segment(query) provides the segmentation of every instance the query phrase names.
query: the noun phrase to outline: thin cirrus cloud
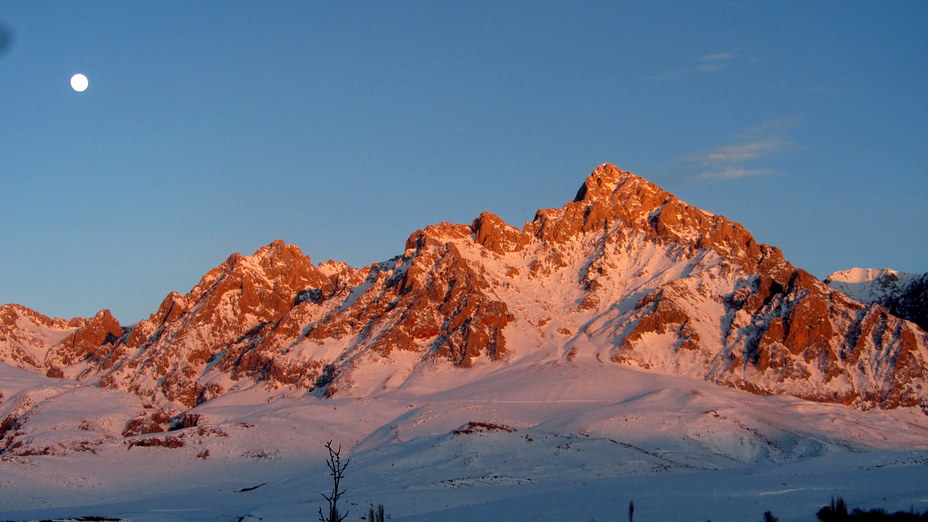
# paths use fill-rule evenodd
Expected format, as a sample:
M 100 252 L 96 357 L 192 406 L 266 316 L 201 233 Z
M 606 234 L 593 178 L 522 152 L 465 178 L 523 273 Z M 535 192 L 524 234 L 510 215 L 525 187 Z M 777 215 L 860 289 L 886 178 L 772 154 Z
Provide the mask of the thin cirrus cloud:
M 692 156 L 685 160 L 692 170 L 699 171 L 693 177 L 698 180 L 730 180 L 768 175 L 775 173 L 772 169 L 757 165 L 758 162 L 767 161 L 785 153 L 792 148 L 792 142 L 783 135 L 788 128 L 796 123 L 791 120 L 771 120 L 742 132 L 736 144 L 721 146 L 709 152 Z
M 761 141 L 721 147 L 709 153 L 690 158 L 690 163 L 704 165 L 716 163 L 726 163 L 753 160 L 765 155 L 772 153 L 781 147 L 780 142 L 774 139 L 766 139 Z
M 735 57 L 737 55 L 732 52 L 723 52 L 721 53 L 716 53 L 703 56 L 698 59 L 698 61 L 707 62 L 721 62 L 729 60 Z
M 692 60 L 693 64 L 687 67 L 679 68 L 660 74 L 650 76 L 646 79 L 655 80 L 663 80 L 681 78 L 695 74 L 699 74 L 717 72 L 726 69 L 737 56 L 737 54 L 732 52 L 721 52 L 702 56 Z
M 705 171 L 696 176 L 696 179 L 701 180 L 707 179 L 716 180 L 727 180 L 768 175 L 772 172 L 770 169 L 751 169 L 727 167 L 719 170 L 709 171 Z
M 726 52 L 721 53 L 716 53 L 703 56 L 696 60 L 697 64 L 694 68 L 696 71 L 705 73 L 719 71 L 727 68 L 731 60 L 736 57 L 736 53 Z

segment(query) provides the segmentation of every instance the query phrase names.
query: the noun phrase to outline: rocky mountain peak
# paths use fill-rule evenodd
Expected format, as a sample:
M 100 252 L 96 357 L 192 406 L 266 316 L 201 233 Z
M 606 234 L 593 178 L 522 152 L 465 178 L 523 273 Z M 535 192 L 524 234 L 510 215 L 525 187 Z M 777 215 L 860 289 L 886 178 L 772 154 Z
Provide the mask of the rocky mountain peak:
M 478 218 L 474 220 L 471 229 L 474 235 L 474 240 L 485 248 L 499 254 L 518 251 L 524 248 L 531 240 L 531 236 L 507 224 L 499 217 L 489 212 L 483 212 Z
M 92 364 L 101 362 L 123 335 L 124 331 L 120 324 L 112 315 L 109 309 L 103 309 L 83 325 L 54 346 L 47 356 L 45 364 L 49 375 L 60 377 L 64 375 L 60 368 L 67 367 L 79 361 L 84 361 Z
M 598 202 L 613 206 L 620 204 L 630 204 L 636 208 L 653 210 L 656 206 L 664 204 L 671 198 L 675 199 L 673 195 L 664 191 L 654 184 L 630 172 L 624 171 L 614 165 L 607 163 L 598 167 L 585 179 L 573 201 L 577 203 L 584 202 L 590 204 Z
M 473 232 L 469 226 L 461 224 L 454 224 L 446 222 L 441 222 L 416 231 L 411 234 L 406 241 L 405 246 L 406 252 L 411 251 L 420 250 L 431 245 L 440 245 L 449 241 L 464 240 L 470 238 Z
M 826 280 L 835 282 L 850 283 L 865 283 L 873 281 L 878 281 L 884 284 L 889 283 L 894 283 L 902 279 L 909 279 L 916 275 L 903 273 L 887 268 L 861 268 L 855 267 L 850 269 L 836 272 L 829 275 Z
M 290 245 L 279 239 L 269 244 L 258 249 L 251 257 L 255 261 L 263 268 L 268 269 L 280 267 L 297 266 L 311 266 L 310 258 L 296 245 Z
M 740 224 L 690 205 L 635 174 L 623 171 L 611 164 L 605 164 L 598 167 L 584 182 L 573 201 L 560 208 L 539 210 L 532 222 L 526 224 L 525 231 L 543 241 L 562 243 L 581 234 L 592 232 L 600 233 L 631 229 L 638 230 L 659 241 L 683 245 L 693 249 L 711 249 L 753 273 L 767 271 L 784 285 L 793 270 L 776 247 L 756 242 L 752 235 Z
M 600 200 L 608 199 L 616 188 L 623 181 L 629 179 L 642 180 L 633 174 L 623 171 L 614 165 L 606 163 L 599 166 L 587 177 L 578 191 L 574 199 L 575 202 Z
M 251 257 L 233 253 L 224 263 L 209 271 L 187 295 L 171 292 L 165 299 L 158 312 L 136 326 L 102 368 L 106 373 L 100 382 L 105 386 L 124 387 L 148 394 L 162 393 L 168 399 L 192 406 L 207 393 L 215 393 L 215 388 L 196 383 L 195 377 L 209 361 L 219 362 L 224 351 L 234 344 L 281 320 L 291 309 L 308 300 L 310 294 L 317 303 L 331 295 L 334 287 L 331 279 L 311 263 L 298 247 L 279 240 L 260 248 Z

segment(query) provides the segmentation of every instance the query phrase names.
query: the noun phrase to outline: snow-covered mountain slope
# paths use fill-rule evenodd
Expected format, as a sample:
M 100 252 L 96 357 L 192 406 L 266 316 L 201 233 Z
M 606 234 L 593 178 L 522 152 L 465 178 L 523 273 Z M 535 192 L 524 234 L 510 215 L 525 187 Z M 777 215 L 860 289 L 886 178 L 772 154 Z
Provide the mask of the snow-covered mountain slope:
M 825 281 L 830 286 L 847 294 L 861 302 L 869 304 L 877 303 L 889 309 L 893 314 L 916 323 L 924 329 L 928 329 L 928 274 L 916 274 L 900 272 L 889 269 L 871 269 L 853 268 L 828 275 Z
M 297 247 L 277 241 L 248 256 L 236 254 L 208 274 L 186 295 L 171 293 L 152 317 L 125 331 L 103 312 L 70 334 L 70 340 L 47 345 L 45 357 L 9 359 L 12 364 L 109 388 L 126 390 L 179 411 L 253 385 L 310 390 L 332 397 L 370 397 L 426 379 L 438 359 L 464 371 L 479 363 L 513 365 L 522 360 L 569 361 L 588 359 L 666 374 L 691 377 L 760 394 L 780 394 L 864 408 L 928 407 L 928 389 L 923 388 L 928 358 L 927 333 L 878 306 L 861 304 L 788 263 L 777 248 L 757 243 L 741 225 L 688 205 L 640 177 L 607 164 L 596 169 L 583 183 L 574 200 L 557 209 L 543 209 L 520 230 L 485 212 L 469 225 L 438 224 L 412 233 L 399 256 L 359 269 L 332 262 L 316 266 Z M 30 350 L 41 353 L 43 346 L 32 343 Z
M 856 299 L 867 303 L 880 302 L 895 294 L 899 293 L 912 283 L 924 275 L 907 273 L 884 268 L 876 269 L 853 268 L 833 273 L 826 278 L 826 282 L 833 287 L 846 293 Z
M 784 521 L 807 520 L 833 495 L 900 509 L 922 501 L 924 490 L 919 486 L 928 458 L 928 417 L 913 409 L 865 411 L 782 396 L 761 396 L 719 387 L 700 379 L 663 375 L 580 357 L 573 360 L 521 360 L 508 366 L 480 360 L 465 372 L 438 358 L 422 377 L 368 398 L 329 398 L 258 387 L 227 393 L 175 417 L 173 430 L 120 437 L 117 419 L 135 415 L 147 407 L 132 393 L 87 386 L 65 379 L 51 380 L 0 363 L 1 412 L 16 412 L 24 422 L 5 422 L 4 440 L 17 443 L 0 453 L 0 512 L 4 518 L 17 520 L 95 515 L 137 520 L 302 520 L 313 517 L 328 486 L 323 443 L 334 439 L 351 461 L 343 484 L 350 490 L 342 503 L 355 521 L 371 504 L 384 503 L 393 520 L 516 520 L 613 519 L 634 500 L 639 520 L 750 520 L 771 509 Z

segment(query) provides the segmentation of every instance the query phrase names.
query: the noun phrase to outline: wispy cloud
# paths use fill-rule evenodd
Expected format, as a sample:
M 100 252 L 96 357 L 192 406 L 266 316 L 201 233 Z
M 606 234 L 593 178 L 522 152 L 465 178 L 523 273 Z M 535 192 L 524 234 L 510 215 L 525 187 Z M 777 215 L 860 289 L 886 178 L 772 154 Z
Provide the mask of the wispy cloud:
M 769 169 L 747 169 L 741 168 L 727 167 L 722 169 L 713 171 L 704 171 L 697 175 L 696 179 L 702 180 L 706 179 L 715 180 L 727 180 L 761 176 L 767 175 L 773 172 Z
M 780 145 L 779 141 L 772 139 L 767 139 L 761 141 L 725 146 L 719 148 L 711 152 L 705 154 L 692 157 L 688 160 L 691 163 L 703 165 L 714 163 L 725 163 L 752 160 L 776 150 Z
M 738 55 L 732 52 L 723 52 L 721 53 L 716 53 L 703 56 L 697 59 L 698 61 L 705 62 L 723 62 L 731 59 Z
M 795 146 L 787 136 L 787 130 L 796 124 L 795 120 L 769 120 L 743 131 L 732 138 L 731 142 L 704 153 L 693 155 L 684 160 L 692 174 L 694 180 L 731 180 L 769 175 L 776 172 L 764 163 L 772 161 L 778 156 L 786 153 Z
M 726 69 L 730 64 L 738 55 L 733 52 L 719 52 L 698 57 L 692 60 L 692 64 L 688 66 L 679 68 L 660 74 L 649 76 L 646 79 L 657 80 L 662 80 L 680 78 L 695 74 L 712 73 Z
M 727 64 L 721 63 L 709 63 L 705 64 L 696 65 L 693 70 L 704 73 L 714 72 L 724 70 L 727 66 Z

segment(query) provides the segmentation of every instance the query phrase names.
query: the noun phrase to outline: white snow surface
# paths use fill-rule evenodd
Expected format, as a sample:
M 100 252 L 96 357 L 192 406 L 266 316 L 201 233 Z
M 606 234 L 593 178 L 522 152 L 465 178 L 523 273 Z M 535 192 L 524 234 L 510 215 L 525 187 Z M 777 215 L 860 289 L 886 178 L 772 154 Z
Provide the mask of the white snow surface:
M 827 284 L 859 301 L 870 304 L 884 301 L 889 296 L 901 294 L 912 283 L 921 278 L 925 275 L 902 272 L 886 268 L 852 268 L 847 270 L 836 272 L 828 276 L 825 280 Z
M 464 371 L 438 360 L 415 367 L 416 377 L 367 397 L 326 399 L 296 390 L 269 391 L 257 387 L 224 395 L 190 410 L 202 417 L 197 427 L 121 439 L 117 419 L 134 417 L 143 406 L 135 395 L 41 377 L 0 363 L 1 423 L 11 412 L 25 421 L 13 429 L 24 445 L 0 455 L 0 519 L 27 520 L 103 515 L 136 521 L 209 520 L 314 520 L 329 484 L 323 444 L 332 439 L 350 461 L 343 484 L 348 490 L 341 506 L 357 521 L 371 505 L 383 503 L 391 520 L 415 521 L 516 520 L 621 520 L 633 500 L 636 520 L 753 521 L 769 509 L 784 522 L 808 520 L 833 496 L 843 496 L 852 506 L 927 509 L 928 415 L 912 409 L 863 411 L 780 396 L 757 396 L 685 377 L 649 373 L 583 356 L 570 360 L 525 356 L 503 365 L 486 362 Z M 153 439 L 180 441 L 174 449 L 140 444 Z M 27 454 L 29 449 L 53 448 L 49 454 Z M 383 379 L 382 372 L 368 371 L 369 379 Z

